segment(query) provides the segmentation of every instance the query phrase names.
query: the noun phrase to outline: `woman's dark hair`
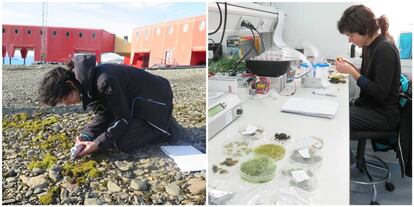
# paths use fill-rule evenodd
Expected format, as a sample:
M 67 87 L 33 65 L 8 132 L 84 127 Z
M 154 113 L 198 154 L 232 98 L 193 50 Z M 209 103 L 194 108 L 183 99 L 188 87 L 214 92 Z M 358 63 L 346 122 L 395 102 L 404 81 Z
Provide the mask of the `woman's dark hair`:
M 363 5 L 353 5 L 344 11 L 340 20 L 338 21 L 337 26 L 338 29 L 341 34 L 348 33 L 357 33 L 361 35 L 367 35 L 371 38 L 380 28 L 381 34 L 385 35 L 387 39 L 394 43 L 392 36 L 388 32 L 389 26 L 387 16 L 383 15 L 377 19 L 376 19 L 374 14 L 371 9 Z
M 44 75 L 42 80 L 38 89 L 38 100 L 43 104 L 50 106 L 55 106 L 61 102 L 64 97 L 68 95 L 74 90 L 78 90 L 75 85 L 79 82 L 76 80 L 74 72 L 61 67 L 57 67 L 48 72 Z M 72 81 L 74 84 L 69 83 L 68 81 Z

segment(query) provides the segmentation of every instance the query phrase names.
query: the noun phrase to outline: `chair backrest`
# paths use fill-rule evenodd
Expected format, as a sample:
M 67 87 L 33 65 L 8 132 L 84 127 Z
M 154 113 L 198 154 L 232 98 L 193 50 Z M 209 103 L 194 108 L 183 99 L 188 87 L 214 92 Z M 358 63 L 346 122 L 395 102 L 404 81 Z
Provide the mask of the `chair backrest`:
M 400 77 L 400 105 L 403 109 L 407 102 L 412 102 L 412 80 L 409 79 L 405 74 L 401 74 Z

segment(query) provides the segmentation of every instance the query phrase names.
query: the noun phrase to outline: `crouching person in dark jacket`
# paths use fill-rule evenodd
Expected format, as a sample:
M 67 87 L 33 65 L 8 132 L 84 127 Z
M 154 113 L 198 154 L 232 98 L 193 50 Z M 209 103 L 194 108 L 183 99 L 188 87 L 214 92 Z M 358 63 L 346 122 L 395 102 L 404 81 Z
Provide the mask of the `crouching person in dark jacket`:
M 93 119 L 76 139 L 76 145 L 80 144 L 85 147 L 78 155 L 78 157 L 87 155 L 99 149 L 109 149 L 114 148 L 120 151 L 128 152 L 148 144 L 176 136 L 183 136 L 183 129 L 172 116 L 173 104 L 173 94 L 168 80 L 164 78 L 130 66 L 114 64 L 101 64 L 96 66 L 96 56 L 75 56 L 69 65 L 69 69 L 58 67 L 46 73 L 39 87 L 39 99 L 41 103 L 52 106 L 62 103 L 70 105 L 82 102 L 84 110 L 91 110 L 95 113 Z

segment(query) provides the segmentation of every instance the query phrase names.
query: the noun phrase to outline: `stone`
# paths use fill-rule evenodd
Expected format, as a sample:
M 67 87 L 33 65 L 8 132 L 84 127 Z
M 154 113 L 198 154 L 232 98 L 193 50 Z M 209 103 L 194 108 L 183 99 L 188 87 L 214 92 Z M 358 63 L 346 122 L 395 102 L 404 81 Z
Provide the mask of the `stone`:
M 41 188 L 46 187 L 48 183 L 46 178 L 47 174 L 43 174 L 38 176 L 32 177 L 27 177 L 23 175 L 19 176 L 23 183 L 27 185 L 31 188 L 33 189 L 36 188 Z
M 29 149 L 31 150 L 28 150 L 26 154 L 28 158 L 31 158 L 34 154 L 35 156 L 35 150 Z
M 140 176 L 144 174 L 145 173 L 142 169 L 138 169 L 134 171 L 134 173 L 136 176 Z
M 191 194 L 196 195 L 200 194 L 205 192 L 206 188 L 206 181 L 202 179 L 197 178 L 193 178 L 189 180 L 188 183 L 189 184 L 188 189 L 191 193 Z
M 48 174 L 50 179 L 54 181 L 55 182 L 61 179 L 62 177 L 60 174 L 60 172 L 52 171 L 54 170 L 50 169 Z
M 39 168 L 35 168 L 31 171 L 36 175 L 43 173 L 43 170 Z
M 172 183 L 168 184 L 165 188 L 166 192 L 171 195 L 176 196 L 178 196 L 180 194 L 181 190 L 179 186 L 175 183 Z
M 108 191 L 111 192 L 120 192 L 122 189 L 116 184 L 110 180 L 109 180 L 107 184 Z
M 146 181 L 144 181 L 140 179 L 133 179 L 131 182 L 131 183 L 130 187 L 135 190 L 142 191 L 146 191 L 148 187 L 147 188 L 147 184 Z
M 100 205 L 101 201 L 100 203 L 99 200 L 96 198 L 86 198 L 84 202 L 84 205 Z
M 7 179 L 6 177 L 6 182 L 14 182 L 18 179 L 15 177 L 8 177 Z
M 38 194 L 44 192 L 44 189 L 42 188 L 36 188 L 33 193 L 37 195 Z
M 133 168 L 133 164 L 131 162 L 121 161 L 116 161 L 115 164 L 121 171 L 128 171 L 132 169 Z
M 2 205 L 6 205 L 11 204 L 16 202 L 16 200 L 14 199 L 6 199 L 8 200 L 3 200 L 2 203 Z

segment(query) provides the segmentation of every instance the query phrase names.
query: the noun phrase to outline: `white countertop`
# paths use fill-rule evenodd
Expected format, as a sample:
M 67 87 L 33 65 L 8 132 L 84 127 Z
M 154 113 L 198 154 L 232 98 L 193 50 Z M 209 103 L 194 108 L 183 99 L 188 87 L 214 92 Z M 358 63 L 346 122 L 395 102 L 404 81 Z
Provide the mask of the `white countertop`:
M 304 88 L 300 87 L 300 83 L 296 83 L 297 87 L 296 93 L 291 96 L 281 96 L 276 99 L 269 97 L 260 100 L 250 99 L 243 102 L 243 108 L 244 112 L 241 117 L 228 126 L 208 142 L 209 169 L 208 170 L 208 189 L 213 189 L 236 192 L 233 197 L 225 204 L 246 204 L 249 199 L 256 194 L 267 195 L 278 194 L 278 190 L 288 187 L 287 179 L 281 175 L 281 170 L 292 165 L 289 159 L 291 152 L 291 143 L 296 139 L 306 136 L 313 136 L 322 138 L 324 142 L 324 146 L 321 152 L 323 158 L 322 165 L 314 170 L 317 180 L 317 188 L 309 194 L 314 204 L 328 204 L 345 205 L 349 204 L 349 117 L 348 82 L 345 84 L 336 84 L 332 85 L 339 95 L 335 97 L 317 95 L 311 94 L 314 89 Z M 287 131 L 291 134 L 292 138 L 289 144 L 284 145 L 287 151 L 285 157 L 281 160 L 277 162 L 277 169 L 275 178 L 267 183 L 257 184 L 248 183 L 240 178 L 239 171 L 240 164 L 226 169 L 230 169 L 228 174 L 224 175 L 211 172 L 212 165 L 217 165 L 228 157 L 224 154 L 223 143 L 227 140 L 241 137 L 238 132 L 241 127 L 251 124 L 264 127 L 265 131 L 264 137 L 256 142 L 270 143 L 270 138 L 277 132 Z M 339 102 L 339 107 L 334 119 L 326 119 L 322 118 L 305 116 L 281 112 L 280 109 L 283 103 L 290 97 L 294 97 L 331 100 Z

